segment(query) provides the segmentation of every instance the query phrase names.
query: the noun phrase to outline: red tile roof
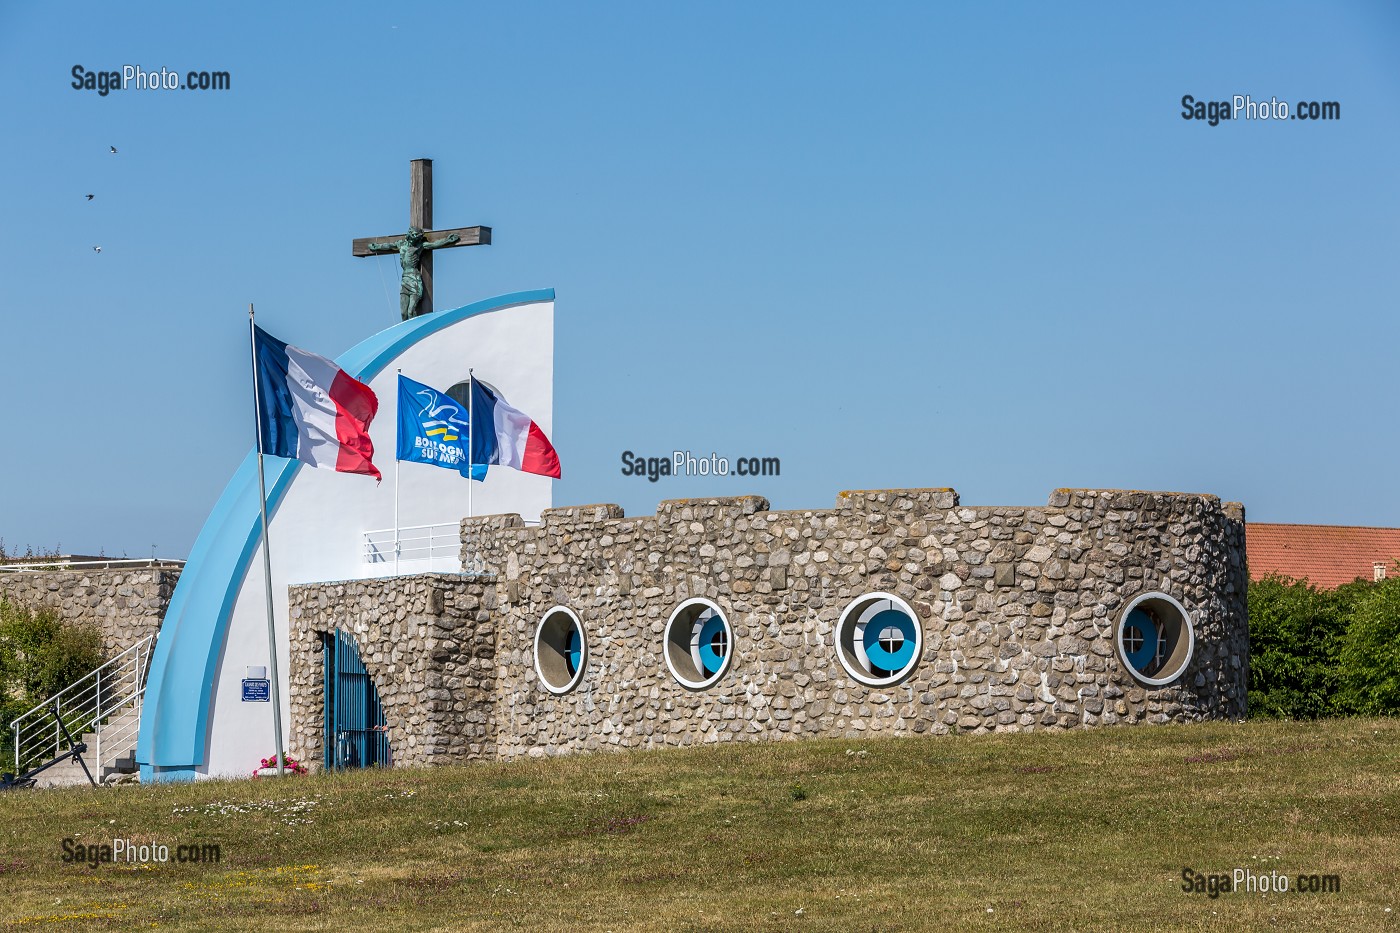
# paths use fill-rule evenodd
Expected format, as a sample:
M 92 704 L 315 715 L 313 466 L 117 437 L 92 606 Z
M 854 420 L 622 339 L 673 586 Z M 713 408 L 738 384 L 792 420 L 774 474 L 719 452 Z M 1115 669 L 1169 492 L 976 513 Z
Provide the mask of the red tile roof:
M 1246 544 L 1250 578 L 1258 580 L 1272 573 L 1308 581 L 1320 587 L 1331 589 L 1359 578 L 1369 581 L 1374 579 L 1374 564 L 1378 562 L 1385 564 L 1387 577 L 1400 573 L 1395 564 L 1400 558 L 1400 529 L 1320 525 L 1264 524 L 1250 522 L 1246 526 Z

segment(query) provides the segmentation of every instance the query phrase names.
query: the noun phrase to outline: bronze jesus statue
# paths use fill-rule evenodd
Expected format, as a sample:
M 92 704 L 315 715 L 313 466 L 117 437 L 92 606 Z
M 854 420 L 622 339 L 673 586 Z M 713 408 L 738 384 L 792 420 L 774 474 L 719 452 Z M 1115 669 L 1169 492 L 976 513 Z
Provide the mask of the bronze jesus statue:
M 451 234 L 439 240 L 426 241 L 424 231 L 416 226 L 411 226 L 406 236 L 396 244 L 390 243 L 368 243 L 368 249 L 372 252 L 398 251 L 402 272 L 400 299 L 402 320 L 406 321 L 419 314 L 419 306 L 424 290 L 421 272 L 421 259 L 423 250 L 430 250 L 457 243 L 460 237 L 456 234 Z

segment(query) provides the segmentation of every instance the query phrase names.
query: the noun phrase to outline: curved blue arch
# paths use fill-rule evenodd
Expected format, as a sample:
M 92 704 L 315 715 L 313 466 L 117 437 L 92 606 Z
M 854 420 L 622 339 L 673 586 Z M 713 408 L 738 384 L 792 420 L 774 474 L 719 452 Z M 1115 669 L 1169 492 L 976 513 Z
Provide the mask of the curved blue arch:
M 136 756 L 143 780 L 193 779 L 197 766 L 204 764 L 212 686 L 236 596 L 242 585 L 261 535 L 256 453 L 250 452 L 235 472 L 200 531 L 165 614 L 153 654 L 145 693 Z M 336 361 L 349 375 L 366 382 L 378 375 L 391 360 L 425 338 L 468 317 L 525 304 L 555 300 L 553 288 L 513 293 L 406 321 L 375 334 L 341 355 Z M 271 457 L 265 461 L 269 515 L 275 513 L 300 466 L 300 462 Z

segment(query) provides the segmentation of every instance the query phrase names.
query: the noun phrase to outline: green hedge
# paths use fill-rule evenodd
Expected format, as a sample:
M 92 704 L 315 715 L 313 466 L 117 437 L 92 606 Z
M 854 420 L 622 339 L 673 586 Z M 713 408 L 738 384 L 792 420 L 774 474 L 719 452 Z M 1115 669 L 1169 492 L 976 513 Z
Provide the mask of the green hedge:
M 1320 589 L 1304 581 L 1270 577 L 1249 584 L 1250 667 L 1248 686 L 1249 715 L 1256 717 L 1307 719 L 1339 715 L 1392 715 L 1400 712 L 1400 576 L 1375 583 L 1360 581 L 1331 590 Z
M 13 758 L 11 721 L 40 702 L 75 682 L 105 661 L 100 633 L 92 627 L 62 623 L 51 610 L 31 611 L 0 599 L 0 770 L 13 770 Z

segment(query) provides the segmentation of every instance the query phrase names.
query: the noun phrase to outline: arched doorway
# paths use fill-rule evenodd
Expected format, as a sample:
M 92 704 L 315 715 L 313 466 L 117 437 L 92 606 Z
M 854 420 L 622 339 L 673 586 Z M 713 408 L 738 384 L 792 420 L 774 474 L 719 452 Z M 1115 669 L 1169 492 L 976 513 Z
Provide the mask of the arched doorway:
M 324 633 L 325 703 L 324 766 L 329 770 L 389 765 L 391 761 L 386 720 L 377 690 L 361 659 L 356 643 L 350 634 L 338 629 L 333 633 Z

